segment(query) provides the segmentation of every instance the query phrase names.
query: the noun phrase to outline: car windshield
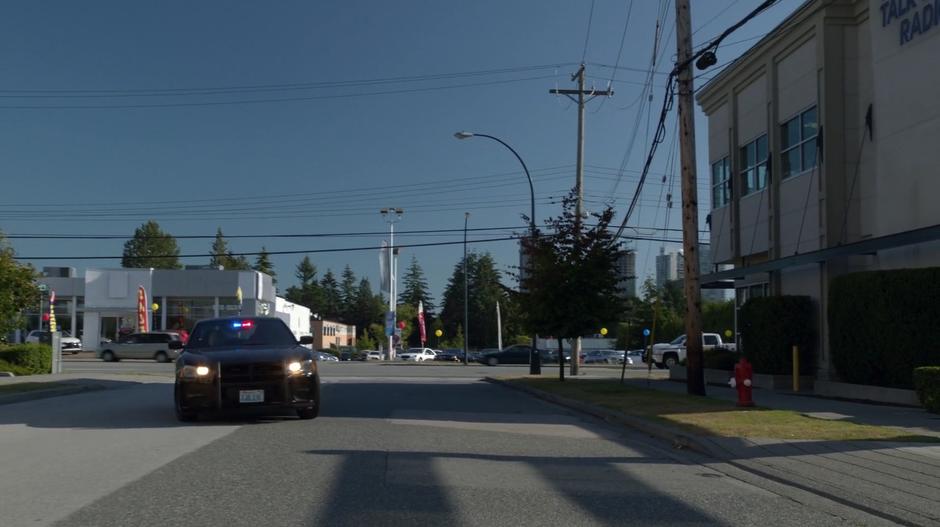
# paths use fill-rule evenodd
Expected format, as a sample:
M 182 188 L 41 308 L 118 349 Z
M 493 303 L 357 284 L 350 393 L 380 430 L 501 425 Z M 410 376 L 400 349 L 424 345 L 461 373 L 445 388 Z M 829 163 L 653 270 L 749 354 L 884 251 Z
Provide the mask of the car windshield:
M 186 346 L 189 350 L 194 348 L 203 349 L 250 346 L 265 346 L 280 347 L 297 345 L 297 341 L 284 323 L 278 319 L 223 319 L 198 322 Z
M 684 343 L 685 341 L 685 337 L 683 334 L 669 343 L 675 345 L 680 345 Z

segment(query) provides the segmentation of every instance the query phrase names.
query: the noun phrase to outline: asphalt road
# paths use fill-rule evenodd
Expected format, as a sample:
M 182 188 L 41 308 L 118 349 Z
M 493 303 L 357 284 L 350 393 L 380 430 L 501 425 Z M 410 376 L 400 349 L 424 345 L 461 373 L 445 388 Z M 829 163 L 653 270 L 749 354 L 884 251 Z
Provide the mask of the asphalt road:
M 345 362 L 321 362 L 320 365 L 329 376 L 338 377 L 360 376 L 375 377 L 447 377 L 480 378 L 487 376 L 511 376 L 528 374 L 528 365 L 502 365 L 493 367 L 475 363 L 466 365 L 449 363 L 430 362 L 424 363 L 343 361 Z M 90 353 L 71 356 L 66 356 L 63 365 L 63 373 L 163 375 L 171 378 L 174 367 L 172 363 L 158 363 L 152 360 L 125 360 L 109 363 L 93 358 Z M 618 366 L 596 365 L 581 366 L 581 373 L 587 377 L 619 377 L 622 369 Z M 628 366 L 627 371 L 631 377 L 644 377 L 648 374 L 645 366 Z M 542 366 L 542 375 L 557 375 L 558 364 Z M 668 376 L 667 372 L 653 368 L 652 375 L 657 378 Z
M 123 526 L 374 525 L 845 525 L 843 519 L 729 476 L 649 438 L 615 428 L 499 386 L 466 377 L 331 376 L 324 372 L 323 415 L 312 422 L 274 414 L 229 415 L 184 426 L 175 420 L 171 406 L 172 385 L 160 375 L 127 377 L 123 388 L 0 406 L 0 525 Z

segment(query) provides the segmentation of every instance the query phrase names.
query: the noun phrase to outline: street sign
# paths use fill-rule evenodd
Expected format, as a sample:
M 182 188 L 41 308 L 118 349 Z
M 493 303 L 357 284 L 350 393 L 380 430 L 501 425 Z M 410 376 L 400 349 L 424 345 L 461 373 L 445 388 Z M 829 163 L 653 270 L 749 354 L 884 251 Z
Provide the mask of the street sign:
M 48 285 L 43 283 L 39 283 L 38 286 L 39 291 L 44 293 L 48 291 Z

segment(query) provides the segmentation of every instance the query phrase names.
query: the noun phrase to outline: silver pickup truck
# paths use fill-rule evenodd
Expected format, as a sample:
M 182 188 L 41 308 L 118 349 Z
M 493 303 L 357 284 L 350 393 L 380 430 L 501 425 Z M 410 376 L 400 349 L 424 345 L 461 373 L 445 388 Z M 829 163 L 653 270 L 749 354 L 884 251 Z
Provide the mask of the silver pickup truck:
M 686 358 L 686 335 L 681 335 L 669 343 L 658 343 L 653 345 L 652 350 L 652 359 L 654 364 L 659 368 L 670 368 L 678 364 Z M 715 333 L 703 333 L 703 350 L 709 350 L 719 348 L 736 351 L 736 345 L 733 343 L 724 342 L 719 334 Z

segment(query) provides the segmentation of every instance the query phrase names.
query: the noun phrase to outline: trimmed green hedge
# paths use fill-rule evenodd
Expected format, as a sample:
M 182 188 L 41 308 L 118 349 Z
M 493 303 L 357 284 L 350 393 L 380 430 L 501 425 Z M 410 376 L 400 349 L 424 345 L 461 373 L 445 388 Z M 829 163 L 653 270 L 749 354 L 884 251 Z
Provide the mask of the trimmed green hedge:
M 940 365 L 940 268 L 926 268 L 854 273 L 838 277 L 830 285 L 828 314 L 832 363 L 842 380 L 852 383 L 911 389 L 913 385 L 913 372 L 916 367 Z
M 11 371 L 17 375 L 44 374 L 51 373 L 52 351 L 50 346 L 42 344 L 20 344 L 18 345 L 4 346 L 0 347 L 0 371 Z
M 792 346 L 799 346 L 800 354 L 800 370 L 802 375 L 811 375 L 815 369 L 815 335 L 814 308 L 811 298 L 807 296 L 771 296 L 753 298 L 747 301 L 741 309 L 739 315 L 739 321 L 744 355 L 752 364 L 756 373 L 783 375 L 792 374 Z
M 918 367 L 913 372 L 913 381 L 920 401 L 929 412 L 940 413 L 940 366 Z

